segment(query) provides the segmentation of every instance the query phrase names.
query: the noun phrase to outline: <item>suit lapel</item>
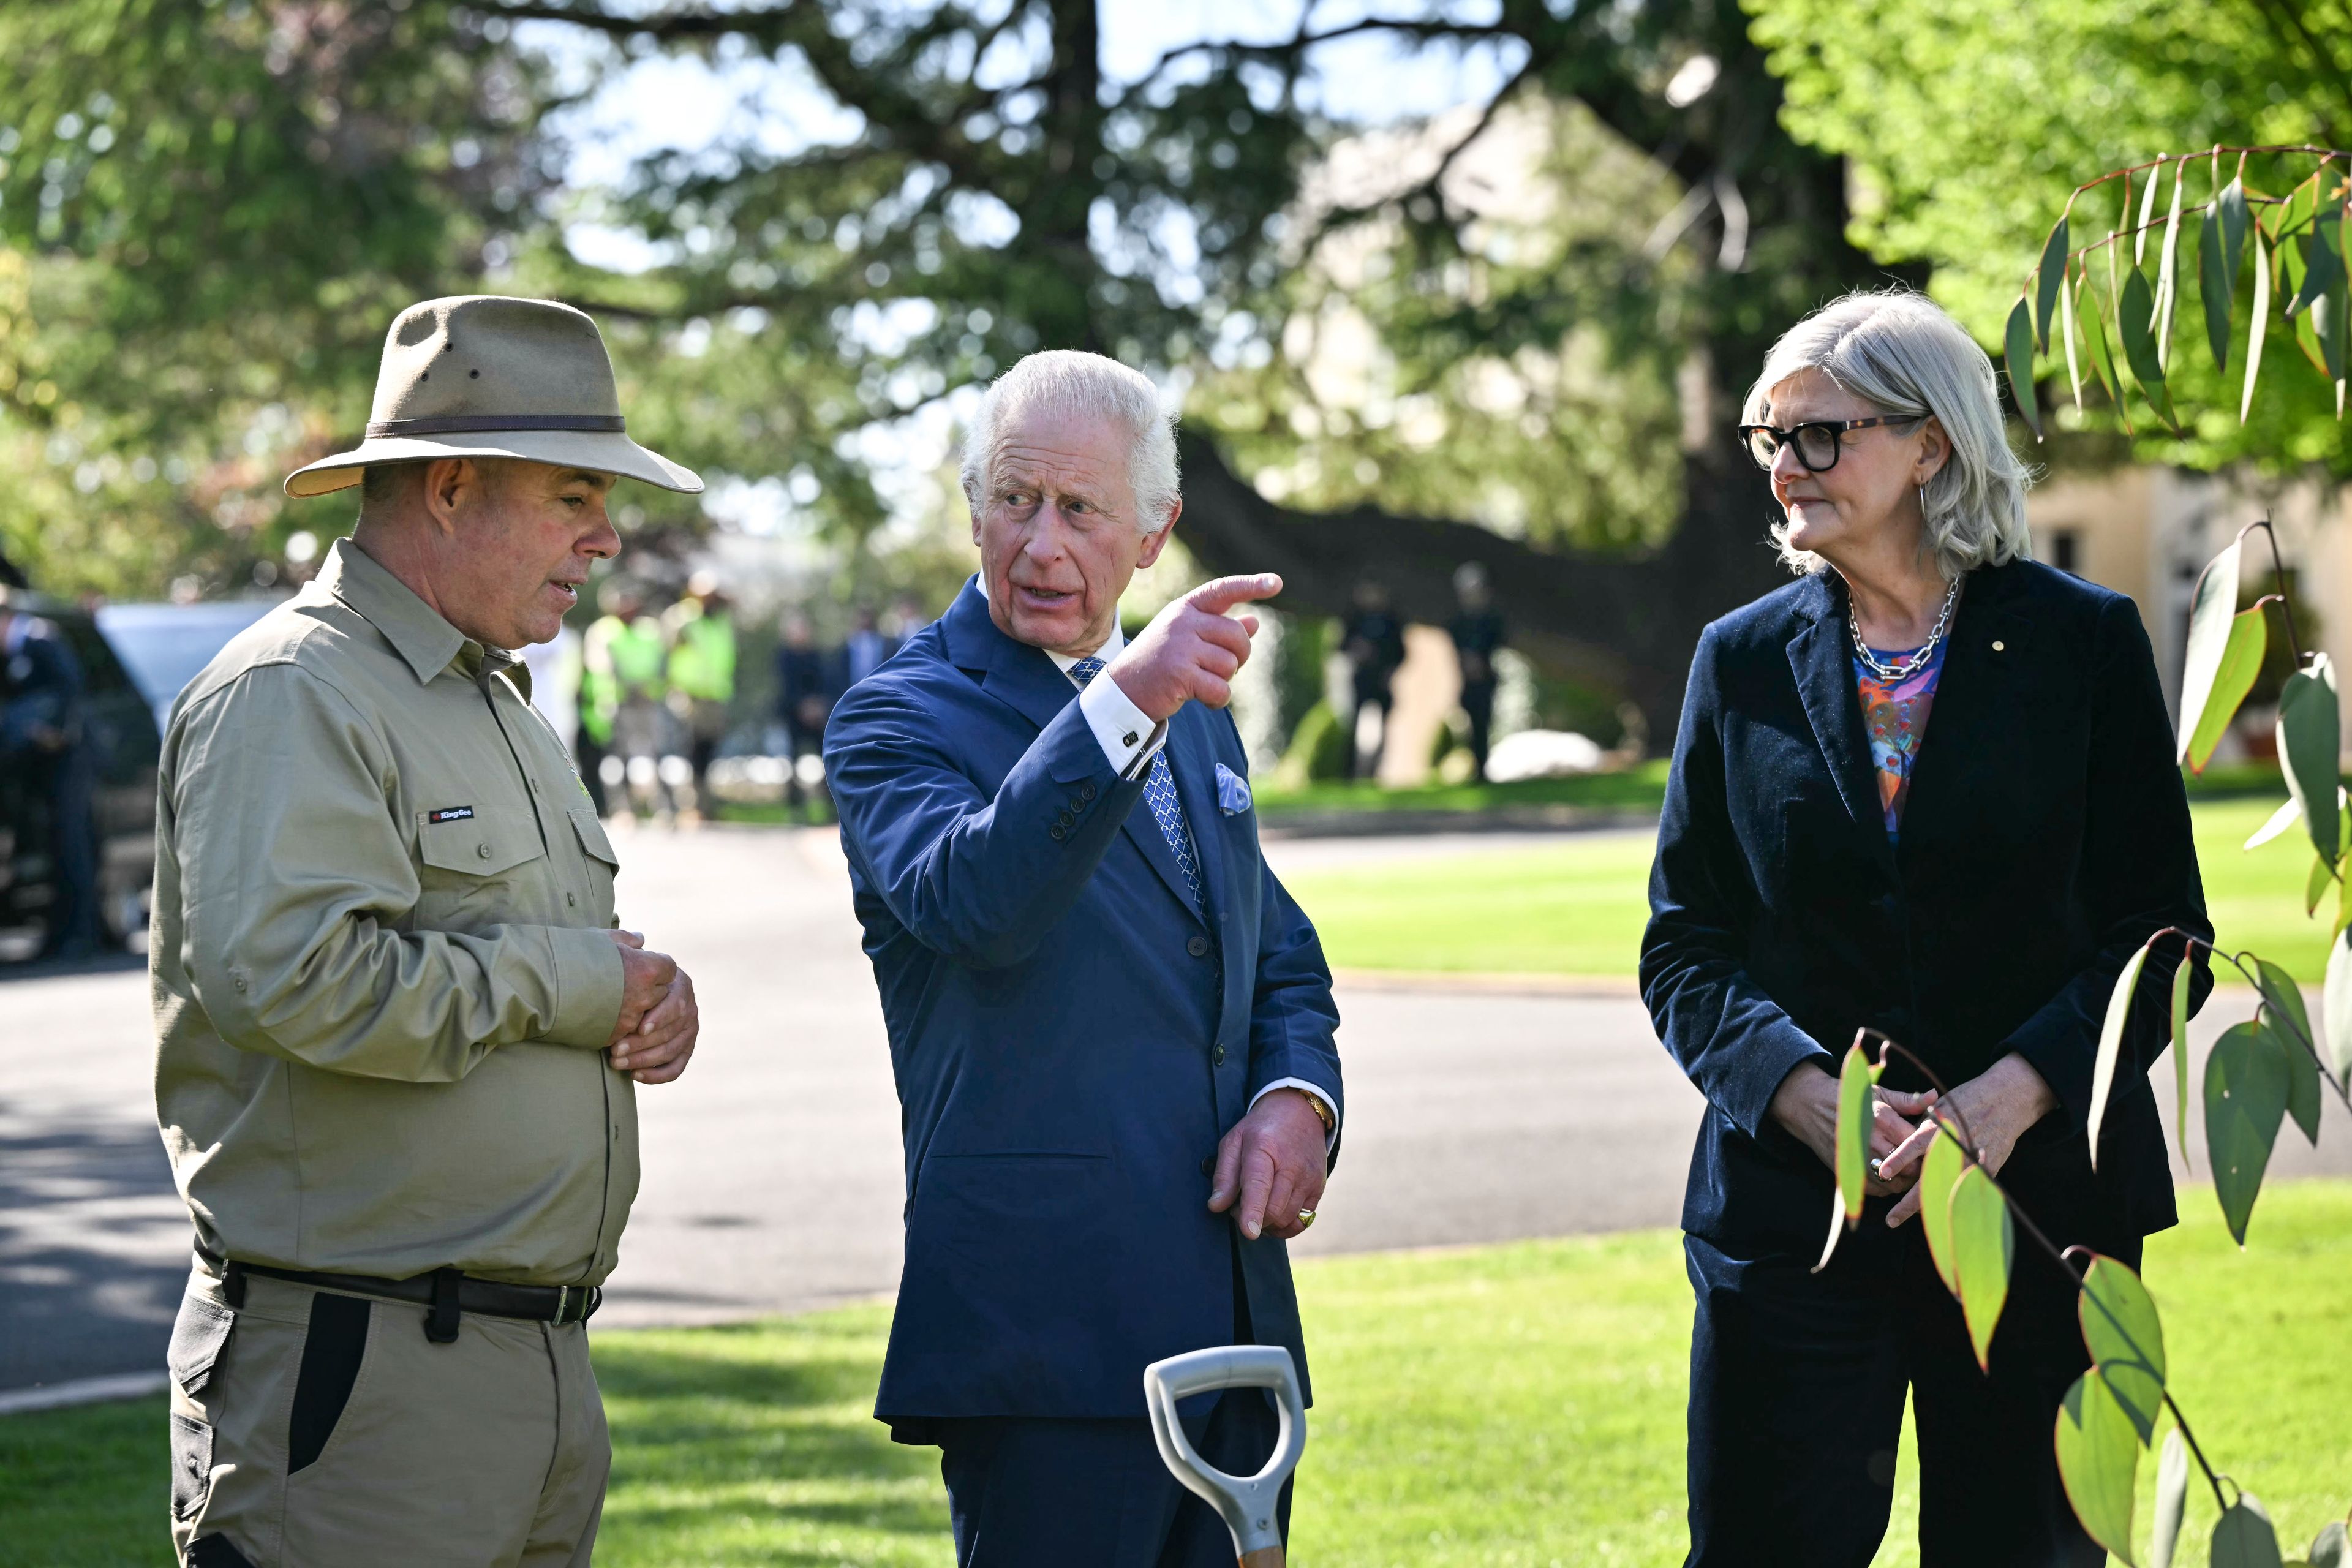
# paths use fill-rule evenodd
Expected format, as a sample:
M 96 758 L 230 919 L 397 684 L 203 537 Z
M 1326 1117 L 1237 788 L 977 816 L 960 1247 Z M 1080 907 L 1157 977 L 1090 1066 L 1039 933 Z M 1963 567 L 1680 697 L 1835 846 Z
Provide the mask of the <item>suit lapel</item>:
M 1987 742 L 2008 728 L 2001 718 L 2012 703 L 2012 682 L 2021 678 L 2034 624 L 2002 605 L 2004 581 L 2000 567 L 1973 573 L 1962 593 L 1916 757 L 1904 813 L 1903 838 L 1911 842 L 1924 815 L 1929 826 L 1966 793 L 1968 778 L 1983 764 L 2000 763 Z
M 1787 644 L 1788 656 L 1807 717 L 1840 797 L 1857 827 L 1866 829 L 1880 854 L 1887 854 L 1884 819 L 1851 662 L 1847 633 L 1828 584 L 1813 578 L 1814 612 L 1809 625 Z

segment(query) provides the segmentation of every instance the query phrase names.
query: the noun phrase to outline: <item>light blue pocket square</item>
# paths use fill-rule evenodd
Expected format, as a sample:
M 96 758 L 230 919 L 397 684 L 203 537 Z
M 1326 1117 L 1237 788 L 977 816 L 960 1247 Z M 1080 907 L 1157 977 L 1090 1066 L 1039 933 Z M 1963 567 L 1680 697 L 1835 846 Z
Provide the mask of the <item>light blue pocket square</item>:
M 1215 778 L 1220 811 L 1226 816 L 1239 815 L 1250 811 L 1254 803 L 1248 782 L 1222 763 L 1215 766 Z

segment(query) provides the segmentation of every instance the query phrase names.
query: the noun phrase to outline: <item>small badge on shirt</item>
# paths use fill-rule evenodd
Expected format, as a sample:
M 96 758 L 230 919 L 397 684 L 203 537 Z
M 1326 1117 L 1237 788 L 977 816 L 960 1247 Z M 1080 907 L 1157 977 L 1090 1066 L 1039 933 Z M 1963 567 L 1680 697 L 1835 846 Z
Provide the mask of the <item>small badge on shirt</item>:
M 426 821 L 430 824 L 436 824 L 473 819 L 477 814 L 471 805 L 430 810 L 426 814 Z

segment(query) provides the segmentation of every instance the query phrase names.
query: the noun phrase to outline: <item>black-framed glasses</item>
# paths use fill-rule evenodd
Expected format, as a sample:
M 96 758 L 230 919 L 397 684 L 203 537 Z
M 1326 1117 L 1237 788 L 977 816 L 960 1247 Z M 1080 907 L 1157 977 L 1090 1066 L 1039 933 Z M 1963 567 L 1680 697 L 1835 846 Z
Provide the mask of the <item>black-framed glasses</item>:
M 1760 469 L 1771 470 L 1781 447 L 1793 444 L 1803 467 L 1813 473 L 1834 468 L 1842 450 L 1842 433 L 1884 426 L 1916 424 L 1929 416 L 1888 416 L 1843 421 L 1807 422 L 1785 430 L 1765 424 L 1742 425 L 1737 429 L 1752 459 Z

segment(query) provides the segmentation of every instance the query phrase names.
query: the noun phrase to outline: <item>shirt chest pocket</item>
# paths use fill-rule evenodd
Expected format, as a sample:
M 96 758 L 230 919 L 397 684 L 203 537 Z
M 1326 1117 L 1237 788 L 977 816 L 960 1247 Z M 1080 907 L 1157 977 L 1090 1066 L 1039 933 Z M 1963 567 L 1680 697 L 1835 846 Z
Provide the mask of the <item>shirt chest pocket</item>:
M 566 924 L 584 924 L 604 927 L 614 924 L 614 882 L 618 868 L 617 856 L 602 824 L 593 808 L 583 805 L 571 808 L 568 815 L 582 850 L 587 877 L 586 896 L 576 909 L 567 909 L 567 914 L 581 918 L 567 920 Z
M 415 924 L 423 929 L 467 931 L 505 922 L 563 923 L 544 907 L 549 888 L 545 850 L 535 818 L 526 810 L 487 806 L 460 818 L 448 808 L 415 814 L 420 888 Z

